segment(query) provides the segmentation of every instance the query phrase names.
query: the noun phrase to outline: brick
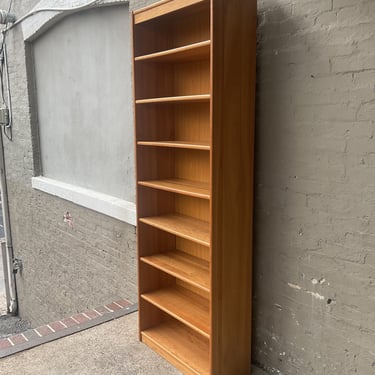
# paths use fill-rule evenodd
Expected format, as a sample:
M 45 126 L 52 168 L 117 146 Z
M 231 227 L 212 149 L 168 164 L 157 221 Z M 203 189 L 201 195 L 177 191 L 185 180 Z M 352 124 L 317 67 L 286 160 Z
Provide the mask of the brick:
M 14 345 L 21 344 L 27 342 L 27 341 L 20 333 L 19 335 L 15 335 L 8 338 L 11 340 Z
M 0 339 L 0 350 L 3 349 L 4 349 L 8 348 L 12 346 L 8 339 Z
M 49 326 L 55 331 L 60 331 L 66 328 L 61 322 L 57 321 L 55 322 L 49 323 Z
M 73 315 L 71 318 L 75 320 L 80 324 L 85 322 L 89 320 L 90 319 L 82 314 L 75 314 L 77 315 Z
M 95 310 L 99 312 L 99 313 L 103 315 L 108 313 L 111 312 L 111 311 L 103 306 L 98 306 L 100 307 L 96 307 Z
M 105 306 L 113 311 L 116 311 L 122 308 L 121 307 L 121 306 L 118 305 L 114 303 L 109 303 L 111 304 L 108 304 Z
M 46 325 L 39 327 L 35 329 L 34 330 L 38 333 L 39 333 L 40 336 L 46 336 L 51 334 L 54 332 Z
M 65 318 L 60 321 L 65 324 L 68 328 L 69 327 L 77 325 L 77 322 L 75 321 L 71 318 Z
M 119 300 L 114 302 L 124 308 L 126 308 L 130 306 L 131 304 L 130 302 L 124 299 L 125 300 Z
M 89 319 L 94 319 L 100 316 L 96 311 L 92 310 L 88 310 L 83 313 L 89 317 Z

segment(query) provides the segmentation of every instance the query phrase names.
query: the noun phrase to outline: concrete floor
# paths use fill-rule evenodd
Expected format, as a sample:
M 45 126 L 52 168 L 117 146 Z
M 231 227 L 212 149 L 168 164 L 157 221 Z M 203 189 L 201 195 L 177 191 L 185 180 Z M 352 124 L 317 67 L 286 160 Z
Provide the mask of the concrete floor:
M 182 374 L 160 357 L 138 341 L 137 328 L 137 314 L 133 313 L 119 319 L 58 340 L 0 360 L 0 375 L 7 375 L 19 374 L 26 375 L 130 375 L 178 375 Z M 265 373 L 257 369 L 252 372 L 252 375 L 264 375 Z

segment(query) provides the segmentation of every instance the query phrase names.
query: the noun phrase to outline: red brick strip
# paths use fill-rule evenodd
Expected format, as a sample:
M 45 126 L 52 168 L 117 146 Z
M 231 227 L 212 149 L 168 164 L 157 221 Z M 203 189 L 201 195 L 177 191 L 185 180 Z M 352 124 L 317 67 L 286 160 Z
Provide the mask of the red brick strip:
M 6 338 L 0 339 L 0 358 L 52 341 L 108 321 L 128 314 L 137 310 L 137 304 L 132 304 L 126 300 L 121 300 L 80 313 L 76 314 L 59 321 L 52 322 L 48 324 L 26 331 L 21 334 L 16 334 Z

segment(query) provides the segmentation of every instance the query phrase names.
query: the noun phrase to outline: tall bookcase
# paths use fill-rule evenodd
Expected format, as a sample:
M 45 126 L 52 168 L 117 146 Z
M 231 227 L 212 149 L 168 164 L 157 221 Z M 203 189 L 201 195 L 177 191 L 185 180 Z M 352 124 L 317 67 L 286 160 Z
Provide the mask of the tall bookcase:
M 165 0 L 133 12 L 135 122 L 137 173 L 137 196 L 139 275 L 139 323 L 141 340 L 187 374 L 241 375 L 250 373 L 251 347 L 252 214 L 256 23 L 256 0 Z

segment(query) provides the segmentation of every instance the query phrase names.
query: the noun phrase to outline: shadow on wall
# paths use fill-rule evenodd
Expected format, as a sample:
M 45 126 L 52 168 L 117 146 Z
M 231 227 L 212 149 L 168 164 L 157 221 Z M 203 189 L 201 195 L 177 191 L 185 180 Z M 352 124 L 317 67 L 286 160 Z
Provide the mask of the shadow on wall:
M 254 246 L 253 327 L 253 349 L 252 360 L 260 367 L 272 373 L 278 368 L 274 365 L 277 361 L 277 353 L 273 354 L 269 348 L 274 344 L 268 341 L 274 334 L 275 320 L 280 319 L 282 312 L 282 307 L 277 297 L 281 292 L 280 280 L 286 270 L 282 270 L 285 261 L 280 259 L 290 256 L 286 254 L 290 241 L 287 237 L 285 229 L 291 225 L 285 219 L 282 211 L 285 206 L 286 193 L 290 181 L 295 178 L 293 169 L 288 166 L 287 161 L 293 158 L 293 142 L 285 144 L 286 133 L 290 133 L 293 125 L 293 111 L 291 107 L 288 82 L 291 72 L 290 68 L 285 63 L 281 64 L 285 51 L 293 47 L 281 41 L 279 36 L 288 34 L 293 28 L 293 23 L 286 9 L 275 8 L 270 15 L 258 5 L 257 66 L 255 157 Z
M 325 326 L 324 321 L 334 297 L 323 276 L 325 271 L 330 272 L 324 261 L 309 262 L 314 251 L 327 252 L 324 241 L 334 240 L 328 213 L 309 205 L 322 194 L 332 194 L 332 190 L 346 182 L 347 178 L 342 153 L 345 148 L 345 131 L 340 123 L 352 115 L 352 109 L 339 97 L 330 85 L 336 84 L 337 76 L 332 73 L 331 54 L 336 53 L 338 48 L 331 34 L 330 24 L 336 23 L 337 15 L 332 9 L 332 1 L 304 1 L 290 3 L 267 0 L 259 0 L 258 12 L 256 146 L 255 171 L 255 194 L 253 332 L 253 361 L 274 374 L 320 373 L 339 373 L 334 370 L 342 359 L 329 360 L 330 350 L 334 348 L 330 327 Z

